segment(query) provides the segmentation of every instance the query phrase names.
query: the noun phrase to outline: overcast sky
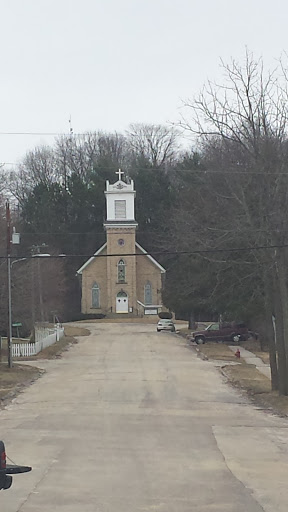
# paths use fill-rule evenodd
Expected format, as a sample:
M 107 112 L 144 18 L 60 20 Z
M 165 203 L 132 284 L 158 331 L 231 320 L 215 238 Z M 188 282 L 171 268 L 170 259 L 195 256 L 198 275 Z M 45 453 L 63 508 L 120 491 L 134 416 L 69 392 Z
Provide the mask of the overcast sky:
M 177 121 L 182 99 L 194 96 L 208 77 L 214 79 L 220 78 L 219 59 L 229 60 L 231 56 L 242 61 L 246 46 L 257 56 L 262 55 L 267 66 L 273 68 L 282 51 L 288 50 L 287 33 L 288 3 L 284 0 L 201 0 L 17 0 L 9 1 L 0 0 L 1 25 L 0 36 L 1 60 L 0 103 L 1 107 L 0 132 L 68 132 L 70 114 L 75 133 L 95 130 L 124 131 L 131 122 L 162 123 Z M 0 162 L 16 162 L 36 145 L 54 142 L 52 136 L 0 135 Z

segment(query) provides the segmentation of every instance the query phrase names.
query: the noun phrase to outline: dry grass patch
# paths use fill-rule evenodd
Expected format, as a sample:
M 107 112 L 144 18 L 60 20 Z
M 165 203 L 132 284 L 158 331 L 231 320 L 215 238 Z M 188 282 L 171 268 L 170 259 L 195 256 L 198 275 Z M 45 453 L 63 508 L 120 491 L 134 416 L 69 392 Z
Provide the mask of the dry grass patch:
M 241 358 L 237 360 L 240 364 L 223 366 L 222 371 L 232 385 L 246 392 L 248 395 L 257 406 L 270 411 L 281 416 L 288 416 L 288 397 L 278 395 L 278 392 L 271 390 L 271 380 L 257 370 L 256 366 L 248 364 Z M 218 359 L 225 360 L 225 347 L 223 351 L 223 353 L 219 347 L 217 351 L 216 345 L 205 350 L 208 357 L 216 360 Z M 226 347 L 232 354 L 233 361 L 235 357 L 229 348 Z M 254 351 L 254 353 L 260 356 L 261 352 Z M 202 346 L 201 350 L 206 348 Z
M 271 391 L 271 384 L 270 380 L 258 371 L 254 365 L 241 364 L 243 365 L 231 366 L 226 366 L 222 371 L 232 384 L 239 388 L 246 391 L 249 396 L 256 405 L 282 416 L 288 416 L 288 396 L 279 396 L 278 391 Z
M 232 366 L 225 366 L 224 370 L 225 374 L 229 379 L 232 383 L 246 390 L 249 394 L 268 393 L 271 391 L 271 384 L 270 380 L 257 370 L 255 366 L 249 364 L 243 363 L 238 365 Z
M 88 329 L 67 324 L 64 325 L 64 330 L 65 336 L 71 337 L 76 336 L 86 336 L 90 335 L 90 331 Z
M 200 352 L 204 354 L 208 359 L 234 361 L 238 361 L 240 360 L 236 358 L 234 354 L 229 348 L 230 347 L 223 343 L 216 343 L 210 342 L 212 343 L 207 343 L 200 345 L 197 347 L 199 351 Z
M 281 416 L 288 416 L 288 396 L 279 396 L 277 391 L 272 391 L 266 394 L 257 395 L 257 401 L 256 403 L 262 405 L 260 406 L 266 409 L 270 409 L 273 412 Z
M 38 368 L 36 368 L 31 366 L 18 364 L 14 364 L 12 368 L 8 368 L 7 363 L 0 363 L 0 402 L 4 400 L 10 396 L 12 399 L 20 390 L 20 389 L 30 384 L 44 372 Z
M 208 359 L 234 361 L 240 362 L 236 365 L 222 365 L 222 371 L 225 376 L 232 385 L 246 392 L 254 404 L 264 409 L 281 416 L 288 416 L 288 397 L 284 396 L 279 396 L 277 391 L 271 391 L 271 380 L 257 370 L 255 365 L 248 364 L 241 358 L 238 360 L 226 344 L 207 343 L 207 344 L 198 346 L 199 351 L 205 355 Z M 265 363 L 269 357 L 268 353 L 260 351 L 260 343 L 249 340 L 240 344 L 242 346 L 264 360 Z
M 46 348 L 36 355 L 33 359 L 51 359 L 61 357 L 62 352 L 68 350 L 70 346 L 77 343 L 77 341 L 74 336 L 86 336 L 90 335 L 90 331 L 88 329 L 70 325 L 64 325 L 64 336 L 61 337 L 59 341 Z

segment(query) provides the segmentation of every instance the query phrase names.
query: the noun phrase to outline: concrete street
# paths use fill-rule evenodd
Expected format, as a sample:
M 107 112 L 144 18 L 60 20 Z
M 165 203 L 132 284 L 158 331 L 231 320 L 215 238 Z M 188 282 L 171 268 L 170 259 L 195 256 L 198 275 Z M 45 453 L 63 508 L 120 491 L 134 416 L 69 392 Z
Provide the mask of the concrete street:
M 154 325 L 89 323 L 80 325 L 91 329 L 91 336 L 84 337 L 58 360 L 36 362 L 48 372 L 16 398 L 13 403 L 0 412 L 0 436 L 5 442 L 8 455 L 17 463 L 33 465 L 33 472 L 15 477 L 11 491 L 0 491 L 0 510 L 4 512 L 132 512 L 140 511 L 179 512 L 286 512 L 288 500 L 288 421 L 274 416 L 251 405 L 238 391 L 231 388 L 212 362 L 202 361 L 183 339 L 171 333 L 157 333 Z

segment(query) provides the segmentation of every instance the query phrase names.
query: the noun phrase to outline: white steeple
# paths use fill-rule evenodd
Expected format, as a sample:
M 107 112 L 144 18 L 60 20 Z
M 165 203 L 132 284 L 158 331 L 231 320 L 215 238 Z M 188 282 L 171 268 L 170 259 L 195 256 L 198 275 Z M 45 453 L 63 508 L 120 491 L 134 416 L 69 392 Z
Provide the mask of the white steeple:
M 110 184 L 108 180 L 106 182 L 106 189 L 105 193 L 106 199 L 106 221 L 104 224 L 105 227 L 111 226 L 116 227 L 131 225 L 136 226 L 137 224 L 135 220 L 134 205 L 134 200 L 136 193 L 134 189 L 134 184 L 133 180 L 128 184 L 121 179 L 123 172 L 120 168 L 116 173 L 119 178 L 114 184 Z

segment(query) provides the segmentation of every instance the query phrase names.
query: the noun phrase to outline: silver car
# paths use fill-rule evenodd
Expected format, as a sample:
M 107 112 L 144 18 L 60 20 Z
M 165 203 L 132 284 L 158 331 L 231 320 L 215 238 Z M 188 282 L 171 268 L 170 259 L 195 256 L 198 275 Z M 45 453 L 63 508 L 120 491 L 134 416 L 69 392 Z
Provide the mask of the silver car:
M 157 328 L 157 332 L 159 332 L 163 330 L 167 330 L 171 332 L 175 332 L 175 326 L 174 322 L 170 319 L 161 319 L 158 321 Z

